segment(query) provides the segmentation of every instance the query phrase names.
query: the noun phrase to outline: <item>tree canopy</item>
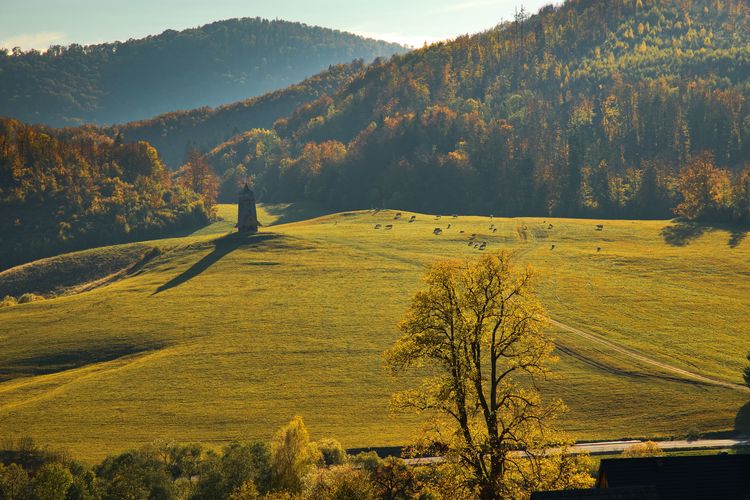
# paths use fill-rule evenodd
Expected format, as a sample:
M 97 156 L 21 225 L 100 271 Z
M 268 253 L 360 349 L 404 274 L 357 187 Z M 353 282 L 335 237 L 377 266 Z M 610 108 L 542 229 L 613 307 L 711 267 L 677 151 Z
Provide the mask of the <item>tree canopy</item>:
M 0 230 L 5 242 L 0 248 L 0 270 L 20 263 L 70 250 L 160 235 L 167 231 L 206 223 L 210 216 L 210 207 L 191 189 L 174 185 L 169 171 L 164 167 L 155 149 L 146 142 L 124 143 L 85 129 L 57 130 L 26 125 L 14 120 L 0 119 Z
M 337 91 L 298 107 L 291 115 L 277 121 L 273 132 L 279 147 L 234 158 L 232 168 L 242 167 L 255 176 L 268 199 L 308 198 L 341 209 L 389 206 L 412 210 L 448 213 L 456 211 L 516 215 L 652 218 L 670 217 L 679 206 L 687 208 L 684 188 L 693 169 L 684 169 L 695 158 L 709 158 L 718 173 L 710 177 L 729 205 L 728 210 L 697 209 L 712 219 L 748 221 L 746 160 L 750 155 L 750 81 L 750 9 L 745 1 L 671 0 L 570 0 L 560 6 L 544 8 L 532 17 L 521 11 L 515 19 L 482 33 L 436 44 L 371 65 Z M 258 138 L 245 134 L 219 147 L 218 162 Z M 333 156 L 312 155 L 319 147 Z
M 444 473 L 455 482 L 456 497 L 489 499 L 502 498 L 521 498 L 539 489 L 559 489 L 588 486 L 590 479 L 585 469 L 585 460 L 567 455 L 565 448 L 571 443 L 557 437 L 550 426 L 562 407 L 560 402 L 542 403 L 537 384 L 548 374 L 553 344 L 544 332 L 546 316 L 534 293 L 531 269 L 519 270 L 512 265 L 510 254 L 502 253 L 467 262 L 449 261 L 436 263 L 424 277 L 425 287 L 414 295 L 410 309 L 399 325 L 402 336 L 386 356 L 388 364 L 398 373 L 420 367 L 428 373 L 421 386 L 397 394 L 394 399 L 395 407 L 426 412 L 431 419 L 418 446 L 439 451 L 446 460 Z

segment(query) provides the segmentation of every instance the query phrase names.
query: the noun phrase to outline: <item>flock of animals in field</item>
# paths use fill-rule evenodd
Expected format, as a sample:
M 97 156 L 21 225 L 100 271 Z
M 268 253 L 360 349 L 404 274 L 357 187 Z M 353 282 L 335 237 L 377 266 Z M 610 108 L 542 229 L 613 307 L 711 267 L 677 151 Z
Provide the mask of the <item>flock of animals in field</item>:
M 468 247 L 479 251 L 483 251 L 487 249 L 489 242 L 485 237 L 481 237 L 476 233 L 472 233 L 468 238 Z M 435 227 L 432 232 L 434 236 L 441 236 L 444 232 L 453 228 L 453 221 L 445 227 Z M 494 216 L 489 214 L 489 221 L 488 232 L 492 234 L 497 233 L 498 229 L 494 222 Z M 374 225 L 374 230 L 392 230 L 395 225 L 378 223 Z M 526 240 L 527 236 L 528 226 L 524 225 L 517 228 L 519 235 L 522 239 Z M 541 224 L 546 225 L 546 229 L 549 233 L 554 229 L 554 225 L 545 221 Z M 402 212 L 396 212 L 392 220 L 402 220 L 403 215 Z M 417 220 L 417 215 L 410 215 L 407 222 L 411 224 Z M 595 231 L 604 231 L 604 225 L 602 224 L 595 225 Z M 374 216 L 382 211 L 379 209 L 373 209 L 368 212 Z M 440 215 L 435 215 L 433 221 L 440 221 L 443 217 Z M 549 250 L 553 251 L 557 248 L 557 244 L 551 244 Z M 456 214 L 452 214 L 451 219 L 456 220 L 460 217 Z M 597 245 L 596 252 L 598 253 L 602 251 L 602 247 Z M 464 234 L 465 230 L 459 230 L 459 234 Z

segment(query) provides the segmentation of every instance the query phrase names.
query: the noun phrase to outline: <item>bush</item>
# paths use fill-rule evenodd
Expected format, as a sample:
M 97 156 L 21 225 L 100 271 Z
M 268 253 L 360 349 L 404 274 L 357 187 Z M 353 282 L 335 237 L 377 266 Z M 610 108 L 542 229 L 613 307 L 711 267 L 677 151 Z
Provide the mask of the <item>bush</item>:
M 700 439 L 702 434 L 701 431 L 695 428 L 690 428 L 687 432 L 686 437 L 688 441 L 694 441 Z
M 306 481 L 305 496 L 310 499 L 323 500 L 364 500 L 376 498 L 374 486 L 367 473 L 350 465 L 341 465 L 328 468 L 316 469 L 307 476 Z
M 18 303 L 17 299 L 13 296 L 7 295 L 0 302 L 0 307 L 7 307 L 17 305 Z
M 31 489 L 33 493 L 32 497 L 41 500 L 64 500 L 73 481 L 73 476 L 66 467 L 59 463 L 50 463 L 42 466 L 36 473 L 31 482 Z
M 325 438 L 317 442 L 319 449 L 323 456 L 323 460 L 326 466 L 341 465 L 347 460 L 347 454 L 340 442 L 334 439 Z
M 24 304 L 28 303 L 41 301 L 44 300 L 44 297 L 37 295 L 33 293 L 24 293 L 24 294 L 20 296 L 18 300 L 18 304 Z
M 627 448 L 623 452 L 623 456 L 630 458 L 639 457 L 646 457 L 661 456 L 664 454 L 658 443 L 651 441 L 646 441 L 646 442 L 635 444 Z
M 16 464 L 5 466 L 0 462 L 0 498 L 5 499 L 17 499 L 24 498 L 29 482 L 29 478 L 27 473 L 23 468 Z
M 402 459 L 394 457 L 388 457 L 381 463 L 371 475 L 375 486 L 376 493 L 379 498 L 398 499 L 405 499 L 414 498 L 419 491 L 419 485 L 413 469 L 406 464 Z

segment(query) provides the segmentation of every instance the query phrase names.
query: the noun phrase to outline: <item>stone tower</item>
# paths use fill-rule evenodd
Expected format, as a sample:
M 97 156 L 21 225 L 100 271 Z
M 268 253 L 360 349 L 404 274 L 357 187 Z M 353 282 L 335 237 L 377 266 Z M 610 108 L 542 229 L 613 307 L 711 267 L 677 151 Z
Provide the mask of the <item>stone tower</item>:
M 242 233 L 253 233 L 257 232 L 260 225 L 257 219 L 256 203 L 254 194 L 247 183 L 240 192 L 238 198 L 238 231 Z

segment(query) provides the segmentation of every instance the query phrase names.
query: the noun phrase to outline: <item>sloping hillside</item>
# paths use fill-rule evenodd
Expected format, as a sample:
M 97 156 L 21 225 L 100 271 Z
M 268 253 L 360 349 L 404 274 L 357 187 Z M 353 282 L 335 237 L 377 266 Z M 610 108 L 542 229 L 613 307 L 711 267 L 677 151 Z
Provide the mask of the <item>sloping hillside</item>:
M 250 169 L 270 199 L 312 199 L 340 209 L 396 206 L 435 211 L 476 211 L 485 213 L 623 217 L 667 217 L 689 196 L 684 193 L 691 179 L 680 171 L 705 151 L 706 165 L 718 166 L 723 172 L 706 171 L 701 196 L 715 205 L 706 211 L 716 218 L 750 220 L 750 174 L 738 175 L 750 156 L 750 112 L 748 94 L 750 71 L 750 11 L 746 1 L 672 0 L 570 0 L 557 7 L 547 7 L 531 17 L 521 13 L 517 19 L 486 32 L 427 47 L 372 66 L 339 91 L 299 108 L 274 128 L 282 147 L 270 153 L 270 161 L 254 161 Z
M 461 216 L 453 218 L 406 212 L 396 221 L 394 211 L 340 213 L 287 224 L 287 207 L 267 207 L 259 213 L 265 228 L 256 236 L 229 235 L 237 206 L 222 206 L 219 213 L 227 219 L 188 237 L 148 242 L 162 251 L 138 271 L 112 284 L 74 295 L 0 309 L 0 435 L 30 435 L 39 441 L 65 447 L 87 460 L 161 439 L 221 445 L 232 439 L 268 438 L 277 426 L 300 414 L 316 434 L 338 436 L 346 446 L 404 445 L 418 428 L 412 416 L 388 416 L 389 395 L 412 381 L 392 378 L 382 364 L 382 353 L 398 336 L 395 324 L 404 312 L 425 268 L 436 256 L 463 258 L 481 254 L 475 244 L 487 241 L 485 252 L 512 250 L 518 263 L 531 263 L 537 270 L 540 297 L 553 319 L 607 340 L 610 344 L 595 343 L 566 329 L 551 327 L 562 359 L 544 390 L 548 396 L 562 397 L 571 409 L 563 423 L 577 438 L 606 439 L 684 435 L 693 428 L 700 432 L 741 429 L 748 427 L 748 393 L 698 381 L 623 354 L 624 349 L 677 368 L 727 382 L 740 383 L 748 336 L 748 278 L 749 245 L 739 235 L 699 226 L 688 229 L 667 221 L 619 221 Z
M 139 120 L 175 110 L 219 105 L 245 99 L 294 84 L 332 65 L 362 59 L 368 62 L 375 58 L 405 51 L 404 47 L 329 29 L 282 21 L 271 21 L 258 18 L 245 18 L 222 21 L 179 32 L 172 30 L 142 39 L 85 46 L 52 47 L 44 53 L 0 51 L 0 114 L 33 123 L 61 126 L 89 123 L 108 124 Z

